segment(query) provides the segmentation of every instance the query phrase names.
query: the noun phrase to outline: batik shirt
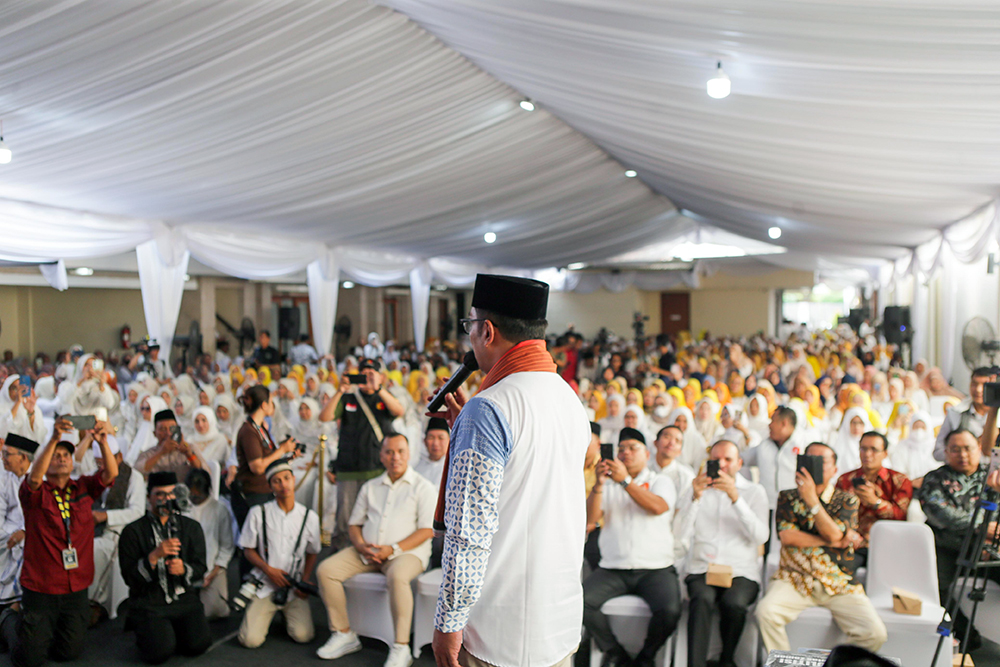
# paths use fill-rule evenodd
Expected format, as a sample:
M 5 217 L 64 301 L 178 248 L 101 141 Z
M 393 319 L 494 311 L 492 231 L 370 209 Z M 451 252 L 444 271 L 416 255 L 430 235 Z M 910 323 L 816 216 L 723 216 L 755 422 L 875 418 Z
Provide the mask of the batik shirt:
M 811 597 L 816 583 L 820 584 L 829 595 L 852 594 L 863 594 L 863 588 L 855 577 L 857 565 L 853 544 L 843 549 L 826 546 L 814 547 L 781 547 L 780 564 L 774 579 L 791 583 L 803 597 Z M 816 536 L 820 534 L 816 527 L 814 517 L 796 489 L 780 491 L 775 519 L 778 531 L 794 529 Z M 841 531 L 858 530 L 858 497 L 836 489 L 831 483 L 823 492 L 819 502 Z
M 913 493 L 912 485 L 909 479 L 902 473 L 882 467 L 879 471 L 873 484 L 876 494 L 883 502 L 877 507 L 859 503 L 858 531 L 864 539 L 863 547 L 867 547 L 871 527 L 877 520 L 906 520 L 907 512 Z M 835 487 L 840 490 L 856 496 L 852 480 L 863 475 L 863 470 L 859 468 L 840 476 Z
M 960 549 L 966 532 L 971 522 L 977 500 L 978 501 L 989 466 L 984 462 L 971 476 L 954 470 L 946 465 L 927 473 L 918 492 L 918 498 L 927 517 L 927 523 L 934 531 L 937 547 L 956 550 Z

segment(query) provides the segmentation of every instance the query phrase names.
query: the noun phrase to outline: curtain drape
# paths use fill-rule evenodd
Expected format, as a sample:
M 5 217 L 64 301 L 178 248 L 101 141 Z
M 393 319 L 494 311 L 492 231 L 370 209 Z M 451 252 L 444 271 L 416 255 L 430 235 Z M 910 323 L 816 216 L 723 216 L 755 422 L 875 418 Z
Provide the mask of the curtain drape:
M 411 293 L 412 316 L 416 349 L 420 351 L 424 350 L 429 312 L 429 306 L 432 272 L 427 263 L 422 263 L 410 271 L 409 277 Z
M 310 263 L 307 268 L 307 284 L 309 296 L 310 315 L 313 331 L 314 344 L 318 353 L 322 356 L 331 352 L 338 305 L 340 270 L 334 253 L 326 252 L 323 258 Z
M 169 357 L 179 314 L 190 253 L 176 242 L 169 233 L 161 235 L 155 240 L 143 243 L 136 247 L 139 276 L 148 335 L 160 343 L 164 360 Z

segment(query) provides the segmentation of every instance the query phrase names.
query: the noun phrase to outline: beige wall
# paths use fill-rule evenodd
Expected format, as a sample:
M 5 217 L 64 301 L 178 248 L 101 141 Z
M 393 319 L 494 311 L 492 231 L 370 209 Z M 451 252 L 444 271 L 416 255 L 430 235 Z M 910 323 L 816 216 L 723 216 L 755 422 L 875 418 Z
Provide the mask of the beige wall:
M 621 337 L 631 338 L 633 334 L 632 324 L 634 312 L 638 311 L 650 316 L 646 329 L 647 333 L 656 333 L 659 329 L 659 295 L 632 288 L 628 288 L 620 293 L 613 293 L 602 289 L 590 294 L 581 294 L 573 292 L 551 292 L 549 298 L 548 317 L 550 333 L 562 333 L 572 324 L 577 331 L 588 337 L 593 337 L 603 326 Z M 655 308 L 651 307 L 655 300 Z
M 714 336 L 731 335 L 747 335 L 762 331 L 767 332 L 769 328 L 769 301 L 773 293 L 769 288 L 739 290 L 696 290 L 691 293 L 691 332 L 699 336 L 705 329 Z
M 120 330 L 127 322 L 131 327 L 133 341 L 147 335 L 140 290 L 76 288 L 60 292 L 48 287 L 6 287 L 0 287 L 0 348 L 12 350 L 16 356 L 33 356 L 40 351 L 52 355 L 78 342 L 87 350 L 99 349 L 106 351 L 120 348 Z

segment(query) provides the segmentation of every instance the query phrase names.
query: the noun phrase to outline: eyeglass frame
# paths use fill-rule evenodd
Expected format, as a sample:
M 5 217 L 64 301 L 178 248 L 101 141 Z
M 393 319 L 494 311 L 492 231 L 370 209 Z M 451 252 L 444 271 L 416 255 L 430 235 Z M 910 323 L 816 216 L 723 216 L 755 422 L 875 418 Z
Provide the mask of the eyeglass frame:
M 485 322 L 489 320 L 486 318 L 459 318 L 459 323 L 462 327 L 466 335 L 471 334 L 471 325 L 476 322 Z

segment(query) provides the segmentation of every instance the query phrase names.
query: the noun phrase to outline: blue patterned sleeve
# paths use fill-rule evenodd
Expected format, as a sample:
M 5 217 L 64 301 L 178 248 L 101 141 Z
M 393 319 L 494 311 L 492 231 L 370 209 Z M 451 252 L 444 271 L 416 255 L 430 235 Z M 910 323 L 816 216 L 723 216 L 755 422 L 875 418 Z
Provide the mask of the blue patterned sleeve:
M 442 560 L 443 577 L 435 618 L 435 628 L 442 632 L 455 632 L 463 629 L 467 623 L 471 608 L 479 599 L 489 557 L 492 538 L 498 527 L 498 506 L 504 469 L 511 453 L 512 439 L 509 425 L 497 406 L 488 400 L 476 397 L 470 400 L 463 408 L 456 422 L 451 441 L 451 454 L 446 492 L 445 518 L 446 532 Z

